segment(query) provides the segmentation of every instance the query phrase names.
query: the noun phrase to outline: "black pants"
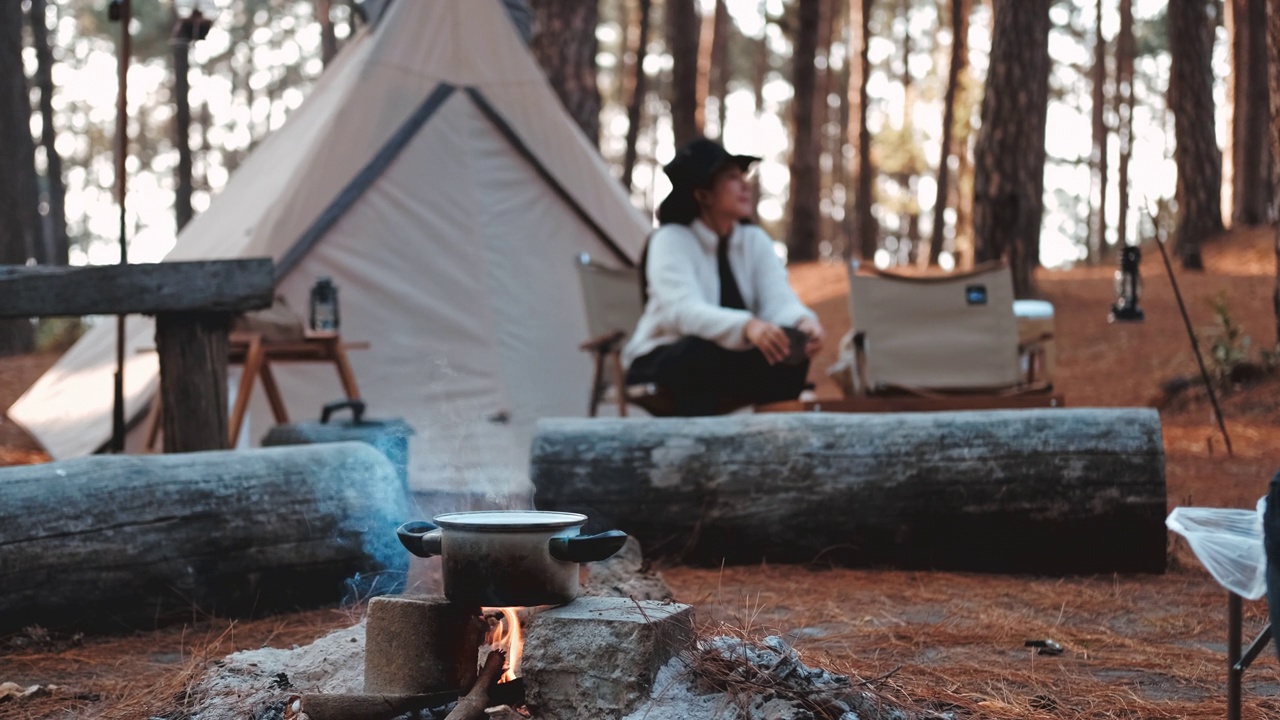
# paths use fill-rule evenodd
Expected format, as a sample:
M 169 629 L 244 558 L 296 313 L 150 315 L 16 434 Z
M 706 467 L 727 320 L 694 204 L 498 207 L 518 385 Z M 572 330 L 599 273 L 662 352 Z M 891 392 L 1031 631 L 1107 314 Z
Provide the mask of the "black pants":
M 748 404 L 795 400 L 804 388 L 809 368 L 809 360 L 795 365 L 781 364 L 770 366 L 759 349 L 732 351 L 700 337 L 687 336 L 673 343 L 659 347 L 647 354 L 634 360 L 627 374 L 628 384 L 654 383 L 676 397 L 677 414 L 684 416 L 698 416 L 714 414 L 722 401 L 732 399 Z

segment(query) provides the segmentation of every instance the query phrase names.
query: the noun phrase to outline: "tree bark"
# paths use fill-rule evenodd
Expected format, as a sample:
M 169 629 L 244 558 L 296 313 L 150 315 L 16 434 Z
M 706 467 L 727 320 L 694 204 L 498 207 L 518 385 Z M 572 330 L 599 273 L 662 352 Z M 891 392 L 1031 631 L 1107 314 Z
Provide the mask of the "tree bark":
M 1108 74 L 1107 68 L 1108 44 L 1103 35 L 1103 22 L 1104 0 L 1096 0 L 1094 39 L 1094 63 L 1092 79 L 1092 111 L 1093 133 L 1092 166 L 1096 191 L 1095 204 L 1091 211 L 1093 222 L 1090 228 L 1089 261 L 1096 264 L 1100 259 L 1106 246 L 1108 174 L 1108 151 L 1109 133 L 1106 121 L 1107 88 Z
M 1267 46 L 1269 73 L 1269 99 L 1271 134 L 1273 187 L 1275 207 L 1280 208 L 1280 8 L 1273 3 L 1268 7 L 1266 21 L 1268 42 Z M 1275 224 L 1275 252 L 1277 263 L 1277 281 L 1273 296 L 1273 306 L 1276 318 L 1276 347 L 1280 349 L 1280 223 Z
M 181 231 L 192 218 L 193 170 L 190 138 L 191 124 L 191 113 L 189 87 L 189 42 L 177 38 L 172 42 L 174 77 L 174 99 L 176 107 L 174 131 L 174 143 L 179 155 L 176 170 L 175 215 L 177 231 Z
M 952 41 L 947 83 L 944 99 L 943 136 L 937 178 L 937 190 L 928 262 L 932 265 L 937 266 L 945 237 L 946 215 L 951 188 L 950 159 L 953 155 L 953 146 L 956 98 L 961 72 L 965 64 L 968 24 L 968 0 L 950 0 Z
M 320 25 L 321 35 L 321 57 L 323 64 L 327 67 L 337 53 L 337 41 L 334 26 L 331 15 L 331 0 L 315 0 L 315 12 Z
M 1135 46 L 1132 0 L 1120 0 L 1120 25 L 1116 43 L 1117 73 L 1115 98 L 1117 113 L 1117 138 L 1119 143 L 1117 248 L 1124 248 L 1128 243 L 1128 221 L 1130 202 L 1129 166 L 1132 156 L 1133 134 L 1133 93 Z
M 150 627 L 161 621 L 191 617 L 192 612 L 243 615 L 334 603 L 348 594 L 381 594 L 402 585 L 408 557 L 396 540 L 395 527 L 413 514 L 412 504 L 391 463 L 378 451 L 359 442 L 244 451 L 142 456 L 94 456 L 45 464 L 0 469 L 6 499 L 0 506 L 0 630 L 9 631 L 33 624 L 63 628 Z
M 666 0 L 665 11 L 667 45 L 673 61 L 670 104 L 675 145 L 680 149 L 702 135 L 702 129 L 697 120 L 697 66 L 700 23 L 694 0 Z
M 726 102 L 732 67 L 730 60 L 730 44 L 734 36 L 733 23 L 729 15 L 725 0 L 717 0 L 715 9 L 713 42 L 711 52 L 711 73 L 709 94 L 717 99 L 717 127 L 718 137 L 723 138 L 727 119 L 727 107 Z
M 38 193 L 34 161 L 34 145 L 30 129 L 31 109 L 22 57 L 23 14 L 20 2 L 0 2 L 0 264 L 24 264 L 32 257 L 38 235 L 35 225 Z M 28 319 L 0 319 L 0 357 L 32 351 L 33 347 L 33 329 Z
M 993 38 L 981 114 L 982 126 L 976 143 L 974 204 L 975 260 L 979 262 L 1006 258 L 1012 267 L 1016 297 L 1023 298 L 1033 295 L 1033 270 L 1039 265 L 1039 244 L 1043 204 L 1043 185 L 1049 73 L 1048 37 L 1050 0 L 995 0 Z
M 1169 43 L 1178 51 L 1171 53 L 1172 61 L 1168 92 L 1169 104 L 1175 115 L 1175 159 L 1177 167 L 1179 216 L 1176 234 L 1177 251 L 1185 269 L 1202 269 L 1201 244 L 1223 230 L 1221 207 L 1222 156 L 1216 141 L 1213 92 L 1213 73 L 1211 65 L 1212 29 L 1205 0 L 1169 0 L 1168 9 Z
M 637 143 L 643 116 L 643 109 L 648 89 L 648 80 L 644 67 L 649 39 L 652 0 L 638 0 L 637 16 L 631 41 L 630 56 L 632 60 L 632 66 L 627 74 L 629 82 L 628 121 L 622 178 L 622 184 L 630 193 L 633 183 L 633 174 L 637 159 Z
M 599 146 L 601 98 L 597 85 L 596 68 L 597 41 L 595 32 L 599 21 L 598 5 L 595 1 L 572 0 L 535 0 L 530 4 L 534 14 L 536 31 L 529 46 L 552 86 L 571 116 L 594 146 Z
M 1232 222 L 1241 225 L 1259 225 L 1267 222 L 1267 208 L 1272 198 L 1271 157 L 1268 139 L 1270 115 L 1268 104 L 1267 73 L 1266 0 L 1232 0 L 1235 20 L 1235 35 L 1233 39 L 1234 101 L 1232 142 Z
M 730 416 L 695 420 L 550 419 L 539 422 L 532 447 L 531 473 L 538 509 L 588 509 L 594 524 L 621 529 L 638 539 L 648 555 L 675 557 L 698 564 L 818 561 L 907 568 L 1040 573 L 1136 571 L 1159 572 L 1165 569 L 1166 499 L 1161 431 L 1157 412 L 1149 409 L 1045 409 L 1011 411 L 866 414 L 811 413 Z
M 857 168 L 853 180 L 854 192 L 847 193 L 848 207 L 846 211 L 847 231 L 850 241 L 847 251 L 851 256 L 855 251 L 864 262 L 871 262 L 879 245 L 879 227 L 872 210 L 875 173 L 871 156 L 871 136 L 867 121 L 867 113 L 869 101 L 867 85 L 870 77 L 869 47 L 870 41 L 870 19 L 874 0 L 849 0 L 849 26 L 850 30 L 849 59 L 851 76 L 849 101 L 851 118 L 857 118 L 856 130 L 851 124 L 849 142 L 857 147 Z
M 796 262 L 817 259 L 821 182 L 814 113 L 817 74 L 815 64 L 820 21 L 820 0 L 799 0 L 797 28 L 793 43 L 794 50 L 792 59 L 793 73 L 792 123 L 793 137 L 788 198 L 789 212 L 788 239 L 789 259 Z
M 56 148 L 56 132 L 54 123 L 52 69 L 54 61 L 48 35 L 47 0 L 31 0 L 30 12 L 37 63 L 36 83 L 40 91 L 40 109 L 42 124 L 41 141 L 46 161 L 45 173 L 47 213 L 44 221 L 45 229 L 44 234 L 46 263 L 65 266 L 69 260 L 69 246 L 66 227 L 65 208 L 65 187 L 62 168 L 62 159 Z

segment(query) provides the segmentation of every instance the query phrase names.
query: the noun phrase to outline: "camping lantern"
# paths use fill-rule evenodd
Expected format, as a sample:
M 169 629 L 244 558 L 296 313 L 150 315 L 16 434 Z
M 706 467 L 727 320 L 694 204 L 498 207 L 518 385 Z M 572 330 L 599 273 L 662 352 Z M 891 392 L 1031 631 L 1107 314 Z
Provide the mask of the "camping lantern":
M 172 34 L 173 39 L 193 43 L 206 38 L 212 26 L 211 12 L 206 12 L 204 0 L 175 0 L 175 9 L 179 17 Z
M 339 325 L 338 290 L 328 276 L 320 276 L 311 291 L 310 300 L 310 326 L 312 330 L 321 331 L 337 331 Z
M 1137 246 L 1125 246 L 1122 251 L 1120 268 L 1115 275 L 1116 300 L 1112 307 L 1108 317 L 1109 322 L 1139 322 L 1144 320 L 1144 313 L 1138 304 L 1142 284 L 1139 272 L 1141 253 Z

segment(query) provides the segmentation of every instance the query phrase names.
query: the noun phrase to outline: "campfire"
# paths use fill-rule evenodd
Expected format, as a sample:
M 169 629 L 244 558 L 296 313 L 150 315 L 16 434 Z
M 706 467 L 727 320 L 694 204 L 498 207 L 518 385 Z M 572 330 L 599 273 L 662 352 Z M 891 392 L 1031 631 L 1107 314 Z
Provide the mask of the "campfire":
M 507 658 L 499 682 L 504 683 L 516 680 L 519 674 L 524 645 L 521 620 L 519 611 L 523 609 L 519 607 L 503 607 L 499 608 L 481 608 L 486 620 L 490 626 L 481 649 L 484 655 L 496 650 L 504 652 Z

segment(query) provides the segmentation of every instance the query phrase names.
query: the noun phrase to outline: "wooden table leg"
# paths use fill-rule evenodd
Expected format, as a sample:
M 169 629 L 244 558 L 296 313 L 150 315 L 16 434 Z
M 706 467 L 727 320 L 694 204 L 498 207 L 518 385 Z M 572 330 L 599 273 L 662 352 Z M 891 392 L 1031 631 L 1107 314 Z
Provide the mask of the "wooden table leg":
M 160 434 L 162 409 L 162 401 L 160 392 L 157 392 L 148 411 L 147 424 L 147 436 L 145 446 L 145 450 L 149 452 L 154 452 Z
M 229 423 L 228 447 L 235 447 L 251 397 L 254 381 L 263 363 L 263 349 L 260 335 L 254 335 L 249 341 L 245 356 L 241 377 L 234 406 Z
M 348 400 L 355 400 L 360 398 L 360 394 L 354 373 L 350 365 L 346 354 L 341 342 L 334 339 L 331 352 L 338 370 L 339 377 Z
M 613 369 L 613 378 L 618 394 L 617 400 L 619 417 L 627 417 L 627 397 L 625 372 L 622 365 L 619 351 L 615 350 L 611 354 Z
M 289 422 L 288 414 L 269 362 L 265 357 L 260 370 L 260 374 L 267 397 L 273 413 L 274 419 L 277 424 L 284 424 Z

